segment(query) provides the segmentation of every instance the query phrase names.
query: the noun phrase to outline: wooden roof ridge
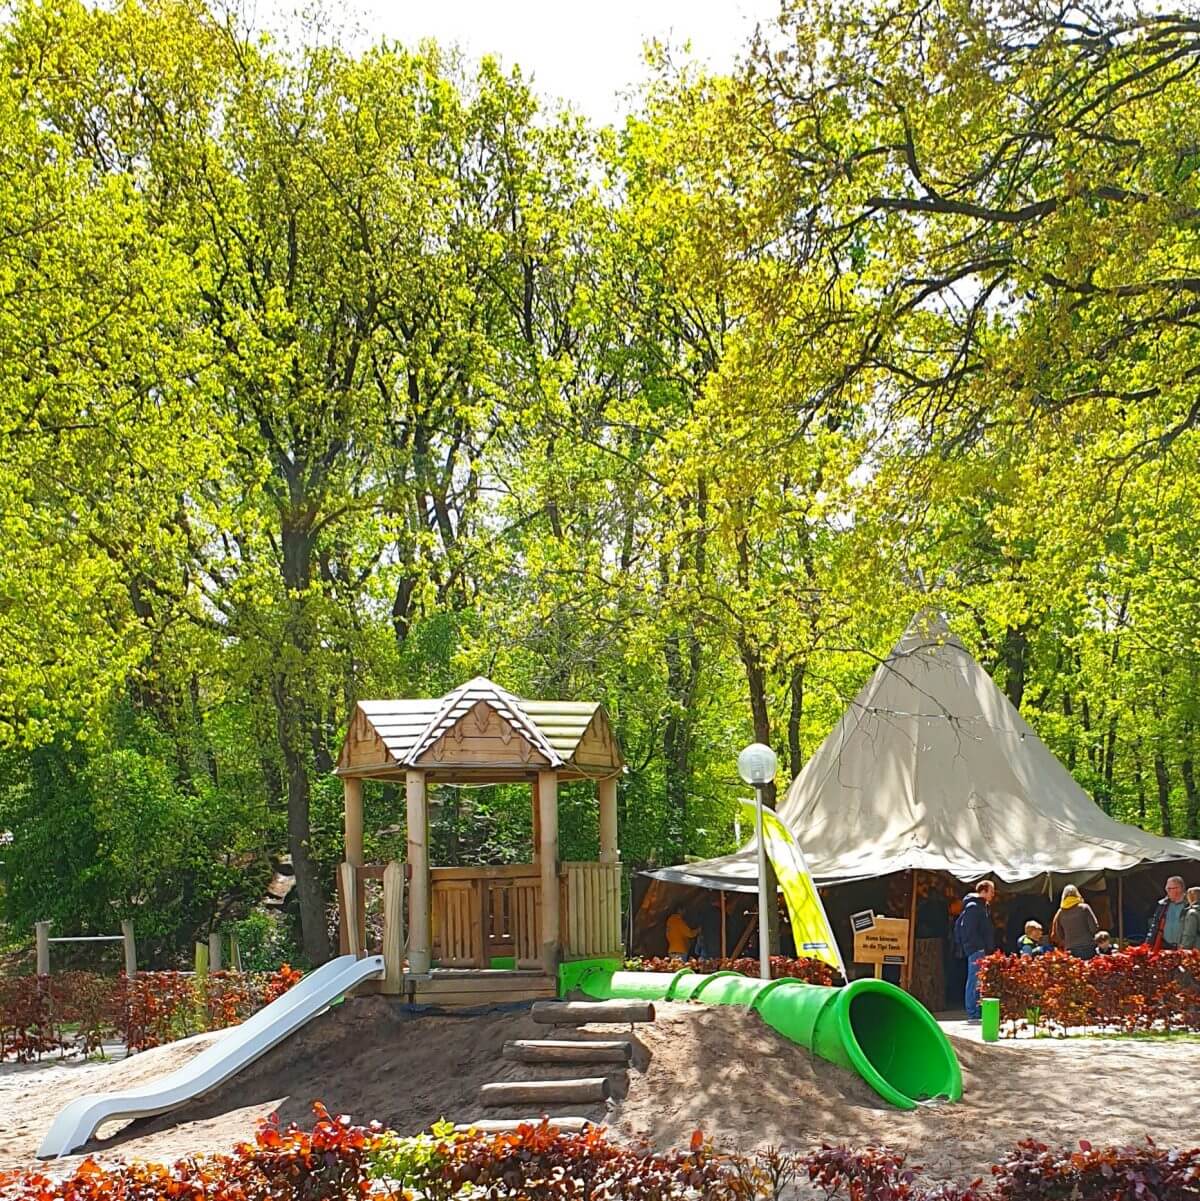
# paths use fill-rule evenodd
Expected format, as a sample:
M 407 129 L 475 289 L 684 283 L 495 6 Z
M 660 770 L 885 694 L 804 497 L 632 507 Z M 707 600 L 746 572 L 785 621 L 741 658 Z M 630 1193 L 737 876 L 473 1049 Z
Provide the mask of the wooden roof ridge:
M 566 761 L 550 742 L 532 717 L 526 713 L 521 700 L 483 676 L 476 676 L 443 697 L 436 713 L 409 748 L 404 761 L 409 766 L 415 765 L 419 757 L 478 703 L 482 701 L 493 709 L 522 735 L 554 767 L 563 767 Z

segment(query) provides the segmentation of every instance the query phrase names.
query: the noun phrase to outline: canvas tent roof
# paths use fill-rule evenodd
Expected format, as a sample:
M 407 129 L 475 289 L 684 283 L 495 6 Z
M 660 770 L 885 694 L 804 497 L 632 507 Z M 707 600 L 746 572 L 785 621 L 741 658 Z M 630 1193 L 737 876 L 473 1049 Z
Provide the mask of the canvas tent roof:
M 1091 876 L 1152 863 L 1200 859 L 1200 843 L 1152 835 L 1107 816 L 1060 763 L 941 619 L 925 615 L 915 620 L 793 782 L 778 810 L 797 838 L 818 884 L 848 882 L 911 869 L 949 872 L 963 881 L 989 875 L 1018 886 L 1054 876 Z M 757 885 L 754 843 L 729 856 L 650 872 L 659 879 L 714 888 L 749 890 Z

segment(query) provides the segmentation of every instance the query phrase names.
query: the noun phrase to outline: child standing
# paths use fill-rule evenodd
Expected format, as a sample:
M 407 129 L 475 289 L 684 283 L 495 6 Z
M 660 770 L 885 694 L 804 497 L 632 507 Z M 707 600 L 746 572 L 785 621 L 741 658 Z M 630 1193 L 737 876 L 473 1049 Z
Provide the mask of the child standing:
M 1018 952 L 1021 957 L 1037 957 L 1043 955 L 1050 949 L 1041 924 L 1035 920 L 1026 921 L 1024 934 L 1018 941 Z

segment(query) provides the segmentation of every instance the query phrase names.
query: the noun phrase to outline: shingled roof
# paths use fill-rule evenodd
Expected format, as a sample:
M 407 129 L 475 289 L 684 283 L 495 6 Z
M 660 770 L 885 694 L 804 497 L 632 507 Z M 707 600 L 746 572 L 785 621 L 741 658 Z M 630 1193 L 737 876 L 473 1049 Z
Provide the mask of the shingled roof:
M 622 767 L 620 752 L 603 707 L 597 702 L 527 700 L 519 698 L 484 677 L 476 677 L 440 698 L 361 701 L 356 707 L 338 762 L 338 774 L 384 776 L 420 766 L 444 774 L 456 770 L 485 776 L 490 765 L 498 768 L 503 776 L 526 774 L 538 770 L 555 770 L 566 776 L 608 776 Z

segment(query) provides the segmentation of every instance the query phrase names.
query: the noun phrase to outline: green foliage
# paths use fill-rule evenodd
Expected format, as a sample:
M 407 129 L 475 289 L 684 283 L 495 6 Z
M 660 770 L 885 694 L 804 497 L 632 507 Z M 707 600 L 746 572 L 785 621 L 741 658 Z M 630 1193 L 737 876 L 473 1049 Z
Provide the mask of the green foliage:
M 734 843 L 736 749 L 752 738 L 773 743 L 794 775 L 917 607 L 937 605 L 1104 808 L 1150 828 L 1199 837 L 1200 614 L 1195 583 L 1200 408 L 1194 224 L 1200 201 L 1190 22 L 1102 9 L 1081 25 L 1042 7 L 790 2 L 730 77 L 711 77 L 654 49 L 644 89 L 621 128 L 601 130 L 539 103 L 522 75 L 429 46 L 345 49 L 327 36 L 279 47 L 193 0 L 149 0 L 117 6 L 15 4 L 0 29 L 0 395 L 0 823 L 8 920 L 104 930 L 129 911 L 163 955 L 252 906 L 273 855 L 286 851 L 296 876 L 292 914 L 310 962 L 329 952 L 326 906 L 342 846 L 334 754 L 357 698 L 440 694 L 479 671 L 520 694 L 602 700 L 630 764 L 619 791 L 623 859 L 634 866 L 726 851 Z M 529 857 L 529 790 L 514 786 L 444 795 L 432 831 L 443 862 L 518 861 Z M 396 856 L 404 841 L 403 797 L 391 786 L 368 788 L 368 856 Z M 595 816 L 585 787 L 563 789 L 563 856 L 594 853 Z

